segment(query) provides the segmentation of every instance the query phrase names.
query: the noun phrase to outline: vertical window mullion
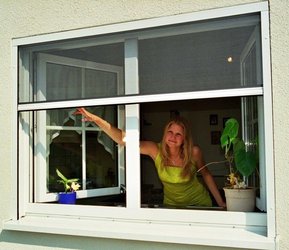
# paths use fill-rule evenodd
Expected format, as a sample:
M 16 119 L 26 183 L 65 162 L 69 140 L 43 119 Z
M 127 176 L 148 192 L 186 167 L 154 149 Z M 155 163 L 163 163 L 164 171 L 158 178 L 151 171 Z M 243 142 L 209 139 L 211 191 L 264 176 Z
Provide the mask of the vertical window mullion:
M 264 92 L 263 100 L 264 110 L 266 111 L 266 115 L 264 117 L 264 145 L 266 145 L 265 153 L 266 173 L 266 190 L 267 198 L 266 202 L 268 223 L 268 237 L 275 237 L 276 233 L 275 222 L 274 218 L 275 218 L 274 192 L 275 190 L 274 176 L 273 143 L 273 135 L 272 112 L 271 79 L 271 71 L 270 62 L 271 64 L 270 51 L 269 16 L 268 11 L 261 11 L 261 33 L 262 55 L 262 68 Z
M 125 93 L 126 95 L 131 94 L 138 94 L 139 92 L 139 83 L 138 78 L 139 80 L 138 67 L 138 40 L 136 39 L 129 39 L 125 41 Z
M 140 191 L 140 162 L 139 139 L 139 105 L 135 104 L 136 105 L 126 105 L 126 152 L 130 152 L 126 154 L 126 174 L 127 196 L 127 208 L 136 208 L 140 207 L 140 202 L 141 198 Z M 125 94 L 139 94 L 139 88 L 138 61 L 138 39 L 127 39 L 125 42 Z
M 86 171 L 86 134 L 85 124 L 83 121 L 81 125 L 82 129 L 82 189 L 85 190 L 86 190 L 86 178 L 87 180 Z M 84 98 L 85 96 L 84 92 L 85 90 L 85 68 L 82 68 L 81 71 L 81 97 Z
M 86 182 L 87 176 L 86 171 L 87 173 L 86 168 L 86 161 L 87 163 L 86 158 L 86 134 L 85 125 L 86 124 L 82 123 L 82 189 L 85 190 L 86 190 Z
M 127 194 L 127 208 L 140 208 L 140 197 L 141 197 L 140 193 L 141 187 L 140 182 L 141 180 L 140 175 L 140 161 L 139 138 L 139 104 L 133 104 L 131 105 L 126 105 L 126 165 L 126 178 L 127 188 L 126 186 Z

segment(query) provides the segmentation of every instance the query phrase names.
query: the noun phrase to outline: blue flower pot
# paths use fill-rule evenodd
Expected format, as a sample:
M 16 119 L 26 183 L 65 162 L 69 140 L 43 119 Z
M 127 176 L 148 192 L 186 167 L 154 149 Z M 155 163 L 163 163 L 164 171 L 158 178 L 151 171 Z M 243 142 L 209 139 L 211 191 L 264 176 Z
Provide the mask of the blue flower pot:
M 75 204 L 76 202 L 76 192 L 69 192 L 67 193 L 63 192 L 58 194 L 58 203 L 63 204 Z

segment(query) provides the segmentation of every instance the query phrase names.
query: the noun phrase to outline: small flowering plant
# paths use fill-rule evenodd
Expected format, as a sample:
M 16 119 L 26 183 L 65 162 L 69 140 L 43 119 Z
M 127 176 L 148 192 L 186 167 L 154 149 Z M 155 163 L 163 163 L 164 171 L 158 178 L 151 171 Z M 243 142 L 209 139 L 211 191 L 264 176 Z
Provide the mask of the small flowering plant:
M 56 171 L 57 175 L 62 179 L 57 181 L 62 184 L 64 185 L 64 189 L 66 193 L 69 192 L 73 192 L 77 191 L 80 187 L 80 184 L 78 182 L 79 179 L 77 178 L 71 179 L 67 179 L 57 168 Z

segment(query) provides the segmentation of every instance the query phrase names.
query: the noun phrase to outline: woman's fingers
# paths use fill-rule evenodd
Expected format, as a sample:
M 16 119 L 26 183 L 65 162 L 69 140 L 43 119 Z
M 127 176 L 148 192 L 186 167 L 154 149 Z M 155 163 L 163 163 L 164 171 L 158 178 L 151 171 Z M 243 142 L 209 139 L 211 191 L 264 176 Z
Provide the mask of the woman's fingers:
M 86 110 L 83 108 L 76 108 L 76 111 L 72 114 L 77 115 L 85 115 L 86 114 Z
M 77 115 L 82 115 L 83 117 L 82 121 L 93 121 L 94 119 L 93 120 L 94 115 L 89 112 L 84 108 L 76 108 L 76 111 L 72 114 Z

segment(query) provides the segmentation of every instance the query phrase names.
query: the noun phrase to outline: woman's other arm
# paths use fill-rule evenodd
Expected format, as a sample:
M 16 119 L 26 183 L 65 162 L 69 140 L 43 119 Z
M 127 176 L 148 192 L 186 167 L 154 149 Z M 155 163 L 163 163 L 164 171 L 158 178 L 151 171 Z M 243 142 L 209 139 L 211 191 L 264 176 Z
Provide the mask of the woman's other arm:
M 193 149 L 193 158 L 196 163 L 196 165 L 197 169 L 201 169 L 200 172 L 201 173 L 205 183 L 216 201 L 219 207 L 226 207 L 226 203 L 223 200 L 218 189 L 214 179 L 207 167 L 203 168 L 202 168 L 205 164 L 204 160 L 203 159 L 202 153 L 200 148 L 196 146 L 194 146 Z

